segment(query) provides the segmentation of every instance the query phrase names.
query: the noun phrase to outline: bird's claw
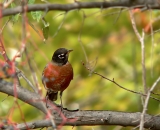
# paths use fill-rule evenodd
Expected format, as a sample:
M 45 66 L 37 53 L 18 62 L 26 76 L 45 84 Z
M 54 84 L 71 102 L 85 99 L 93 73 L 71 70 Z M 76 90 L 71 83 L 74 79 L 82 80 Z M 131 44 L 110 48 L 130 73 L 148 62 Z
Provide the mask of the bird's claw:
M 79 109 L 71 110 L 70 110 L 67 108 L 63 108 L 63 110 L 70 111 L 70 112 L 74 112 L 79 111 Z

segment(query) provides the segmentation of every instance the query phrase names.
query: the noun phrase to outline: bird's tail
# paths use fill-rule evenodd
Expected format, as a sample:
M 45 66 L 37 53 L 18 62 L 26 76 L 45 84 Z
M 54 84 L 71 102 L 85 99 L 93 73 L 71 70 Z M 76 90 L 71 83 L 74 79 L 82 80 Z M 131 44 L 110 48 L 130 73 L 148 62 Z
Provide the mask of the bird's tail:
M 57 99 L 58 92 L 47 92 L 46 95 L 47 99 L 51 100 L 52 101 L 56 101 Z

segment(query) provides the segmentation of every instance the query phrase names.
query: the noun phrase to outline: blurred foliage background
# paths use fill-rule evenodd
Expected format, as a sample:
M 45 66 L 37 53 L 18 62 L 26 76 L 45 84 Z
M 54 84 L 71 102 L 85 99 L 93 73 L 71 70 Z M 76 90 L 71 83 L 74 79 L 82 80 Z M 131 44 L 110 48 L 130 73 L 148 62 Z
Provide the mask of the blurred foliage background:
M 70 55 L 69 60 L 73 67 L 74 71 L 74 78 L 69 87 L 64 91 L 63 98 L 64 106 L 69 109 L 94 110 L 105 110 L 131 112 L 141 112 L 142 108 L 141 96 L 131 93 L 120 88 L 111 82 L 89 72 L 82 64 L 82 62 L 86 62 L 86 58 L 78 38 L 81 31 L 81 42 L 87 55 L 88 60 L 90 64 L 96 72 L 108 78 L 113 79 L 123 87 L 136 91 L 143 92 L 142 81 L 141 50 L 141 46 L 133 30 L 129 16 L 128 10 L 123 10 L 119 17 L 118 17 L 120 9 L 106 9 L 102 10 L 96 9 L 84 9 L 82 10 L 76 10 L 68 12 L 62 26 L 58 32 L 58 28 L 62 22 L 64 17 L 64 12 L 60 11 L 51 11 L 46 14 L 45 18 L 46 22 L 37 19 L 45 13 L 41 12 L 37 12 L 34 20 L 33 14 L 27 12 L 26 27 L 26 37 L 25 41 L 28 54 L 27 58 L 24 52 L 21 57 L 16 59 L 17 61 L 17 66 L 32 82 L 36 87 L 36 84 L 33 79 L 33 74 L 28 65 L 27 59 L 29 58 L 32 66 L 38 79 L 38 85 L 42 90 L 44 97 L 46 92 L 41 82 L 41 74 L 48 61 L 50 61 L 53 53 L 57 48 L 63 47 L 74 50 Z M 141 12 L 135 9 L 135 20 L 140 33 L 141 33 L 143 28 L 145 32 L 146 79 L 148 89 L 152 85 L 160 74 L 159 59 L 160 51 L 159 40 L 160 42 L 159 32 L 154 33 L 154 42 L 153 44 L 150 29 L 147 28 L 152 19 L 156 19 L 160 15 L 159 11 L 149 11 Z M 8 55 L 12 58 L 21 47 L 22 45 L 22 34 L 24 33 L 22 29 L 22 16 L 19 14 L 16 19 L 12 17 L 2 32 L 4 44 Z M 10 96 L 2 102 L 2 101 L 7 95 L 0 93 L 0 115 L 1 119 L 9 119 L 14 122 L 23 122 L 22 116 L 18 108 L 14 104 L 14 98 Z M 19 102 L 26 122 L 45 118 L 44 114 L 32 107 L 20 101 Z M 72 128 L 71 126 L 65 126 L 61 129 L 66 130 L 74 129 L 77 130 L 92 130 L 90 129 L 98 130 L 111 129 L 115 130 L 121 128 L 120 126 L 89 126 L 85 127 L 80 126 Z M 147 113 L 156 115 L 160 113 L 160 105 L 157 101 L 150 99 L 148 107 Z M 32 91 L 32 90 L 22 77 L 20 80 L 22 86 Z M 154 32 L 160 28 L 159 21 L 153 23 Z M 48 23 L 46 34 L 49 37 L 44 41 L 43 30 Z M 5 17 L 1 19 L 1 27 L 5 24 L 9 17 Z M 74 1 L 64 0 L 58 1 L 56 3 L 71 3 Z M 156 93 L 160 93 L 160 85 L 159 83 L 154 91 Z M 35 1 L 35 3 L 44 3 L 41 1 Z M 83 13 L 87 16 L 83 19 Z M 82 27 L 83 20 L 84 20 L 84 26 Z M 127 130 L 131 128 L 122 128 Z M 153 49 L 153 53 L 151 53 L 151 49 Z M 56 103 L 60 103 L 59 99 Z M 38 30 L 38 33 L 34 30 Z

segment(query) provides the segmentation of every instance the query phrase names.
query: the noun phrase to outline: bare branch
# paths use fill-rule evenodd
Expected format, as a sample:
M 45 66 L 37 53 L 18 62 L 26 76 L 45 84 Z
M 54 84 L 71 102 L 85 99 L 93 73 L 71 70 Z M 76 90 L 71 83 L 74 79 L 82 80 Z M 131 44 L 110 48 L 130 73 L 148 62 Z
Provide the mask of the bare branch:
M 144 125 L 144 120 L 147 109 L 147 108 L 149 101 L 151 93 L 154 89 L 160 80 L 160 77 L 159 77 L 152 86 L 148 92 L 147 96 L 145 100 L 144 107 L 143 105 L 143 110 L 141 116 L 140 126 L 140 130 L 142 130 Z
M 85 23 L 86 16 L 83 10 L 82 13 L 82 22 L 80 31 L 78 37 L 78 41 L 83 51 L 84 55 L 86 59 L 87 64 L 88 62 L 88 58 L 84 47 L 83 44 L 81 37 L 82 32 L 84 25 L 84 21 Z
M 146 74 L 145 59 L 145 50 L 144 39 L 145 33 L 144 35 L 144 30 L 142 30 L 142 37 L 140 34 L 137 29 L 133 14 L 134 13 L 130 10 L 129 12 L 132 25 L 135 33 L 137 37 L 141 44 L 141 51 L 142 63 L 141 61 L 142 65 L 142 79 L 144 91 L 145 95 L 147 93 L 146 78 Z
M 17 93 L 16 98 L 17 98 L 21 100 L 26 103 L 30 104 L 31 106 L 35 107 L 41 111 L 49 116 L 51 123 L 54 129 L 55 127 L 56 129 L 56 126 L 53 119 L 54 119 L 54 116 L 49 112 L 51 111 L 48 111 L 45 105 L 44 106 L 45 102 L 44 99 L 38 94 L 32 92 L 22 87 L 18 86 L 16 88 L 16 95 Z M 6 93 L 7 94 L 13 96 L 15 95 L 14 84 L 6 81 L 2 79 L 0 79 L 0 92 Z M 54 106 L 57 104 L 52 104 L 52 106 Z
M 11 16 L 5 23 L 0 31 L 0 35 L 1 35 L 4 29 L 10 21 L 11 20 Z
M 17 87 L 17 95 L 18 93 L 17 98 L 19 99 L 26 103 L 27 103 L 35 107 L 45 113 L 45 109 L 44 109 L 42 104 L 39 102 L 42 101 L 42 98 L 40 97 L 41 96 L 28 90 L 23 88 L 24 87 Z M 14 96 L 14 92 L 13 87 L 14 84 L 7 82 L 1 79 L 0 80 L 0 92 L 2 92 L 12 96 Z
M 129 0 L 123 0 L 125 1 L 120 1 L 116 2 L 112 1 L 106 2 L 108 1 L 100 2 L 76 2 L 69 4 L 40 4 L 28 5 L 27 12 L 34 11 L 39 11 L 37 10 L 45 11 L 47 8 L 50 12 L 50 10 L 55 10 L 68 11 L 75 10 L 86 9 L 97 8 L 101 9 L 103 6 L 103 9 L 108 8 L 131 8 L 129 7 L 136 8 L 147 8 L 146 5 L 150 7 L 148 8 L 150 9 L 160 9 L 160 7 L 156 0 L 149 0 L 145 1 L 137 0 L 133 2 Z M 5 16 L 14 15 L 18 13 L 22 13 L 23 11 L 21 7 L 22 6 L 18 6 L 18 7 L 7 9 L 3 9 L 2 12 L 2 16 Z
M 112 125 L 131 126 L 135 126 L 139 125 L 139 120 L 141 113 L 137 112 L 138 113 L 130 113 L 107 111 L 77 111 L 75 112 L 65 111 L 65 115 L 67 119 L 67 120 L 64 125 L 67 126 L 82 126 L 105 125 Z M 157 122 L 160 121 L 160 116 L 153 116 L 145 114 L 145 121 L 146 121 L 144 126 L 145 128 L 149 128 L 152 130 L 160 130 L 160 124 Z M 29 128 L 33 129 L 47 127 L 51 126 L 51 124 L 50 120 L 37 120 L 39 121 L 28 122 L 27 125 Z M 18 123 L 17 128 L 21 130 L 26 130 L 26 128 L 25 124 L 19 124 Z M 55 120 L 56 124 L 59 125 L 60 125 L 62 121 L 61 119 L 57 117 Z M 74 121 L 72 120 L 75 119 Z
M 142 65 L 142 79 L 144 91 L 145 95 L 147 92 L 146 79 L 146 72 L 145 59 L 145 45 L 144 40 L 145 34 L 143 29 L 142 31 L 141 44 L 141 51 L 142 63 L 141 61 Z
M 112 79 L 110 79 L 96 72 L 92 72 L 92 73 L 101 77 L 104 79 L 105 79 L 113 83 L 119 87 L 129 92 L 137 94 L 141 96 L 145 97 L 148 95 L 140 92 L 139 92 L 128 89 L 122 86 L 116 82 L 114 78 Z M 159 102 L 160 102 L 160 100 L 157 98 L 150 96 L 150 98 L 151 98 Z M 87 67 L 82 61 L 82 63 L 85 67 L 87 70 L 91 71 L 93 71 L 89 69 L 91 68 L 87 68 Z
M 152 16 L 152 10 L 150 10 L 150 21 L 151 35 L 151 77 L 153 77 L 153 69 L 154 67 L 153 60 L 154 46 L 154 33 L 152 23 L 153 23 L 152 20 L 153 19 Z
M 141 113 L 134 113 L 106 111 L 73 111 L 65 110 L 64 108 L 64 114 L 66 118 L 66 120 L 64 123 L 64 125 L 76 126 L 89 125 L 112 125 L 131 126 L 135 126 L 139 125 L 140 121 L 140 117 Z M 43 102 L 43 100 L 39 95 L 28 90 L 22 87 L 17 87 L 17 98 L 35 107 L 47 115 L 46 110 L 41 102 Z M 145 128 L 150 128 L 154 130 L 160 130 L 160 116 L 153 116 L 145 114 L 145 121 L 146 121 L 144 125 Z M 20 129 L 26 129 L 26 127 L 31 128 L 38 128 L 43 127 L 52 126 L 51 120 L 44 120 L 42 121 L 38 121 L 27 123 L 26 122 L 27 126 L 24 124 L 20 124 L 16 126 Z M 0 80 L 0 91 L 7 94 L 14 96 L 13 84 L 8 82 L 1 79 Z M 56 124 L 61 124 L 63 120 L 55 110 L 53 110 L 52 113 L 54 115 L 54 119 Z
M 67 11 L 64 15 L 64 17 L 57 30 L 53 36 L 53 38 L 57 35 L 61 28 L 64 23 L 65 20 L 68 12 Z
M 155 95 L 160 96 L 160 94 L 159 93 L 151 92 L 151 93 Z
M 24 73 L 23 75 L 23 72 L 17 68 L 16 69 L 16 73 L 17 71 L 18 75 L 22 76 L 24 79 L 34 91 L 34 92 L 38 93 L 37 87 L 36 89 L 35 87 L 31 82 L 25 75 Z
M 40 93 L 41 93 L 41 87 L 39 86 L 38 79 L 36 75 L 35 70 L 34 70 L 32 65 L 31 62 L 30 58 L 28 56 L 28 51 L 26 47 L 25 51 L 25 55 L 26 55 L 29 68 L 32 74 L 32 77 L 36 86 L 37 91 L 35 92 Z

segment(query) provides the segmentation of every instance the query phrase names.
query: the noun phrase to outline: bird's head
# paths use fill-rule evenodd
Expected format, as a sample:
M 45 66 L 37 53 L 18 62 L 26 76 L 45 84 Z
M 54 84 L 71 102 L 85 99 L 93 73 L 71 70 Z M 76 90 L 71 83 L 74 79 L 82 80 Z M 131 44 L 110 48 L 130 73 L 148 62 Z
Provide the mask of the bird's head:
M 52 57 L 52 61 L 57 64 L 62 65 L 66 64 L 68 61 L 68 57 L 70 52 L 74 50 L 68 50 L 64 48 L 60 48 L 58 49 L 54 52 L 54 53 Z

